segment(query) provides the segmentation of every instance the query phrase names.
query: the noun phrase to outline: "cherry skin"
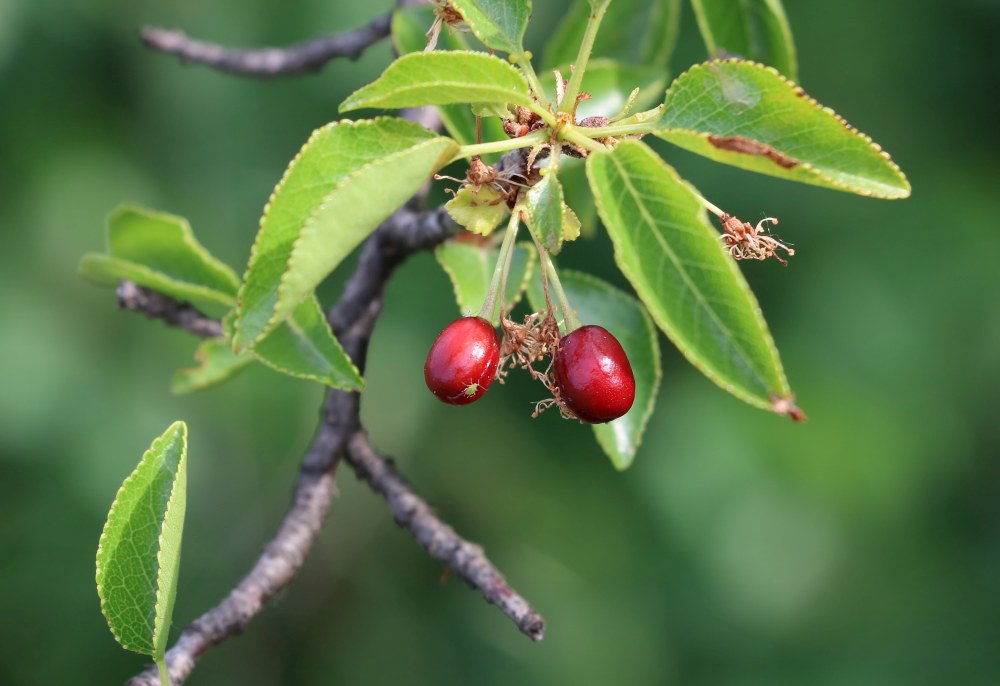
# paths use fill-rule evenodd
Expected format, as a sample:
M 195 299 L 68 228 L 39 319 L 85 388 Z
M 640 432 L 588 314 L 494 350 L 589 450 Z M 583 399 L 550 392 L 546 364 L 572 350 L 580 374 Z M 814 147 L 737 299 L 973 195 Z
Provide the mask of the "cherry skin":
M 555 355 L 553 367 L 555 378 L 562 400 L 581 421 L 588 423 L 604 423 L 621 417 L 632 407 L 635 394 L 635 379 L 628 359 L 618 340 L 604 328 L 594 325 L 579 327 L 563 338 Z
M 465 405 L 479 399 L 493 382 L 499 362 L 501 341 L 496 331 L 488 321 L 480 317 L 467 316 L 453 321 L 443 330 L 430 348 L 424 368 L 425 381 L 431 392 L 443 402 L 456 405 Z

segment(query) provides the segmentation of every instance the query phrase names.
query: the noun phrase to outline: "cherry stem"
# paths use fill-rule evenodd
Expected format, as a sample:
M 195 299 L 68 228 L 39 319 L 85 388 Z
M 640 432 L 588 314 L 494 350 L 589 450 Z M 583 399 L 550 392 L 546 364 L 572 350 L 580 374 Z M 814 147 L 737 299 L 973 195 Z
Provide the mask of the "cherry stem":
M 589 57 L 592 51 L 597 32 L 609 3 L 608 0 L 600 0 L 595 7 L 592 2 L 592 11 L 588 19 L 585 31 L 573 69 L 563 100 L 560 105 L 560 111 L 571 112 L 575 109 L 576 98 L 579 92 Z
M 488 293 L 478 315 L 494 324 L 498 323 L 500 311 L 505 307 L 505 288 L 513 253 L 513 249 L 520 224 L 520 205 L 516 205 L 512 213 L 501 244 L 498 258 Z
M 563 323 L 564 333 L 567 334 L 580 327 L 581 323 L 577 317 L 575 310 L 570 306 L 568 298 L 559 278 L 554 264 L 548 252 L 536 241 L 536 246 L 538 250 L 541 265 L 554 291 L 559 309 L 563 317 Z

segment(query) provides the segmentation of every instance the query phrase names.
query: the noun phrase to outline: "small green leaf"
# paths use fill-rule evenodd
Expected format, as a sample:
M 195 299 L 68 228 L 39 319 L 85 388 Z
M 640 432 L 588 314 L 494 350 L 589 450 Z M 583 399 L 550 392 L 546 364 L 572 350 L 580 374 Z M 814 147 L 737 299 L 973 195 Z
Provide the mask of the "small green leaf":
M 476 314 L 484 304 L 500 251 L 495 247 L 454 240 L 449 240 L 435 250 L 437 260 L 452 281 L 457 302 L 461 315 Z M 507 284 L 505 310 L 509 312 L 519 301 L 533 270 L 536 252 L 531 244 L 517 244 L 514 248 Z M 500 321 L 494 321 L 493 325 L 498 325 Z
M 201 390 L 228 380 L 238 373 L 254 360 L 250 353 L 238 354 L 233 351 L 231 343 L 226 338 L 211 338 L 200 344 L 195 353 L 196 367 L 180 370 L 174 376 L 171 382 L 171 392 L 177 394 L 185 394 Z
M 188 222 L 182 218 L 133 205 L 122 205 L 110 214 L 107 226 L 107 254 L 90 253 L 83 257 L 79 269 L 82 276 L 99 283 L 113 286 L 124 278 L 175 298 L 201 305 L 231 305 L 240 281 L 229 267 L 211 255 L 195 238 Z
M 507 204 L 499 192 L 490 186 L 483 186 L 477 189 L 464 185 L 444 207 L 453 220 L 470 232 L 485 236 L 490 234 L 508 212 Z
M 563 205 L 562 237 L 563 241 L 574 241 L 580 236 L 582 226 L 580 220 L 574 211 L 565 203 Z
M 187 428 L 183 422 L 176 422 L 160 437 L 153 442 L 135 470 L 121 486 L 109 513 L 99 544 L 96 561 L 96 580 L 102 610 L 115 637 L 126 649 L 160 658 L 164 655 L 169 631 L 175 595 L 186 500 L 186 472 Z
M 564 234 L 563 224 L 564 218 L 563 208 L 564 204 L 562 190 L 556 174 L 548 173 L 525 194 L 525 212 L 528 227 L 536 239 L 549 253 L 556 254 L 561 250 Z
M 594 57 L 612 59 L 662 70 L 666 65 L 673 51 L 680 19 L 680 0 L 615 0 L 608 7 L 595 41 L 593 51 Z M 542 63 L 546 70 L 574 63 L 589 17 L 594 8 L 585 0 L 576 0 L 566 12 L 545 48 Z
M 574 158 L 564 157 L 559 163 L 559 172 L 560 182 L 563 187 L 564 197 L 567 204 L 573 211 L 581 225 L 583 233 L 588 236 L 592 236 L 596 230 L 597 222 L 596 210 L 591 192 L 586 177 L 584 160 Z
M 434 9 L 430 4 L 398 8 L 393 15 L 391 28 L 393 41 L 399 55 L 424 51 L 428 41 L 426 30 L 434 22 Z M 465 104 L 437 105 L 444 126 L 449 135 L 462 145 L 477 144 L 476 125 L 476 117 Z M 437 50 L 469 50 L 469 46 L 463 34 L 445 27 L 439 37 Z M 489 118 L 482 121 L 482 138 L 487 141 L 504 139 L 505 134 L 499 119 Z M 491 162 L 499 158 L 500 154 L 484 155 L 484 160 Z
M 360 390 L 365 385 L 360 373 L 332 333 L 317 299 L 311 295 L 284 321 L 254 347 L 253 352 L 257 359 L 276 370 L 291 376 L 320 382 L 332 387 L 345 390 Z
M 639 111 L 656 105 L 662 101 L 667 82 L 667 71 L 661 67 L 633 66 L 613 60 L 600 58 L 589 61 L 582 83 L 582 89 L 592 97 L 580 103 L 578 110 L 578 119 L 593 115 L 612 117 L 621 110 L 632 90 L 638 86 L 639 92 L 632 106 L 632 110 Z M 555 92 L 555 79 L 552 72 L 547 72 L 542 78 L 543 86 L 550 91 Z M 560 71 L 566 79 L 570 73 L 568 63 L 562 66 Z
M 654 406 L 662 375 L 659 346 L 656 329 L 642 304 L 633 297 L 597 278 L 583 273 L 560 269 L 559 276 L 569 302 L 582 323 L 602 326 L 616 337 L 625 351 L 633 371 L 636 384 L 635 400 L 630 411 L 618 419 L 607 423 L 592 426 L 599 443 L 617 469 L 623 470 L 630 466 L 641 443 L 644 431 Z M 528 295 L 532 308 L 537 311 L 545 309 L 546 305 L 540 279 L 531 279 Z
M 739 57 L 759 61 L 774 67 L 781 73 L 794 80 L 798 80 L 796 51 L 789 24 L 780 0 L 691 0 L 700 31 L 711 57 Z
M 532 105 L 527 82 L 518 70 L 503 60 L 486 53 L 459 51 L 409 53 L 394 61 L 376 81 L 356 91 L 340 105 L 340 112 L 346 112 L 366 107 L 395 108 L 463 103 L 493 102 Z
M 858 132 L 830 109 L 823 107 L 772 68 L 750 62 L 727 60 L 695 66 L 676 80 L 667 93 L 666 112 L 657 135 L 676 145 L 720 162 L 785 179 L 881 198 L 904 198 L 910 194 L 910 185 L 903 174 L 886 153 L 867 136 Z
M 531 12 L 531 0 L 449 0 L 449 4 L 459 11 L 477 38 L 490 48 L 514 54 L 522 53 L 523 38 Z
M 713 229 L 695 192 L 644 143 L 623 140 L 611 154 L 593 154 L 587 160 L 587 172 L 600 215 L 613 241 L 616 262 L 658 325 L 695 367 L 724 389 L 752 405 L 766 409 L 778 409 L 792 396 L 772 339 L 756 301 L 734 260 L 725 251 L 717 231 Z
M 291 164 L 274 191 L 264 213 L 238 299 L 234 346 L 239 351 L 254 345 L 302 303 L 314 288 L 374 229 L 421 186 L 431 174 L 447 162 L 457 148 L 452 140 L 435 135 L 416 124 L 391 117 L 365 121 L 332 123 L 315 131 Z

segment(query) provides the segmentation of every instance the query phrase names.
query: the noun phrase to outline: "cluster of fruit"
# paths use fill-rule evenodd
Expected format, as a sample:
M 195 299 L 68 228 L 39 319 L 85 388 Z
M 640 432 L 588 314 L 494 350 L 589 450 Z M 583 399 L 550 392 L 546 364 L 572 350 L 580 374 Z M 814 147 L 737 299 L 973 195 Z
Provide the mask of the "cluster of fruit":
M 603 327 L 588 324 L 575 329 L 559 339 L 553 347 L 551 364 L 554 399 L 562 411 L 586 423 L 604 423 L 621 417 L 632 407 L 635 394 L 635 379 L 628 359 L 618 340 Z M 466 316 L 452 322 L 439 335 L 431 347 L 424 368 L 425 380 L 432 393 L 445 403 L 459 405 L 469 404 L 480 398 L 502 371 L 501 359 L 502 341 L 496 330 L 486 319 L 478 316 Z

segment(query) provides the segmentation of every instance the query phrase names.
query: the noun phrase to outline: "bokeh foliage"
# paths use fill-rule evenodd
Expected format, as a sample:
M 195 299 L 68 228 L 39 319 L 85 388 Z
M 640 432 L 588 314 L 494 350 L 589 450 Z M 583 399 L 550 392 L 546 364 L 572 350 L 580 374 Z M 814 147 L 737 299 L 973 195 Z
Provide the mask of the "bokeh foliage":
M 439 583 L 440 568 L 392 524 L 383 504 L 344 471 L 328 529 L 296 584 L 242 636 L 207 656 L 190 683 L 506 683 L 846 684 L 995 684 L 1000 678 L 997 580 L 1000 576 L 1000 431 L 993 415 L 1000 396 L 1000 311 L 995 293 L 997 151 L 990 135 L 997 113 L 988 35 L 1000 12 L 982 0 L 865 3 L 853 0 L 816 6 L 788 2 L 804 87 L 884 145 L 909 174 L 915 195 L 903 203 L 878 202 L 751 175 L 665 146 L 659 150 L 708 197 L 747 219 L 780 216 L 779 234 L 798 250 L 788 270 L 773 264 L 741 264 L 756 291 L 810 424 L 798 427 L 727 398 L 665 345 L 663 387 L 639 460 L 623 475 L 614 471 L 585 428 L 550 417 L 528 419 L 539 390 L 518 377 L 468 409 L 441 407 L 423 387 L 420 366 L 434 334 L 455 315 L 450 284 L 428 253 L 405 265 L 395 280 L 371 350 L 364 413 L 376 444 L 397 458 L 410 480 L 461 532 L 484 545 L 515 587 L 538 605 L 550 624 L 546 640 L 534 646 L 458 582 Z M 265 0 L 159 3 L 6 0 L 0 7 L 0 348 L 0 683 L 119 683 L 136 670 L 135 659 L 114 646 L 93 594 L 93 552 L 110 499 L 140 450 L 174 418 L 186 419 L 201 459 L 190 465 L 185 560 L 174 619 L 180 627 L 221 596 L 245 571 L 287 505 L 297 461 L 317 418 L 321 388 L 257 367 L 221 388 L 178 398 L 167 393 L 173 371 L 190 363 L 196 340 L 116 309 L 110 292 L 79 282 L 74 271 L 81 253 L 102 248 L 104 216 L 124 199 L 189 217 L 208 249 L 239 269 L 245 264 L 262 206 L 289 159 L 313 129 L 337 117 L 336 104 L 376 75 L 391 57 L 387 44 L 310 77 L 268 84 L 221 75 L 144 52 L 134 34 L 141 23 L 159 23 L 232 44 L 284 44 L 321 32 L 359 25 L 390 2 L 278 4 Z M 611 246 L 601 234 L 565 247 L 560 262 L 624 285 L 607 260 Z M 686 6 L 673 73 L 705 56 L 694 19 Z M 527 43 L 539 55 L 561 3 L 537 2 Z M 343 267 L 320 292 L 328 302 L 338 294 Z

